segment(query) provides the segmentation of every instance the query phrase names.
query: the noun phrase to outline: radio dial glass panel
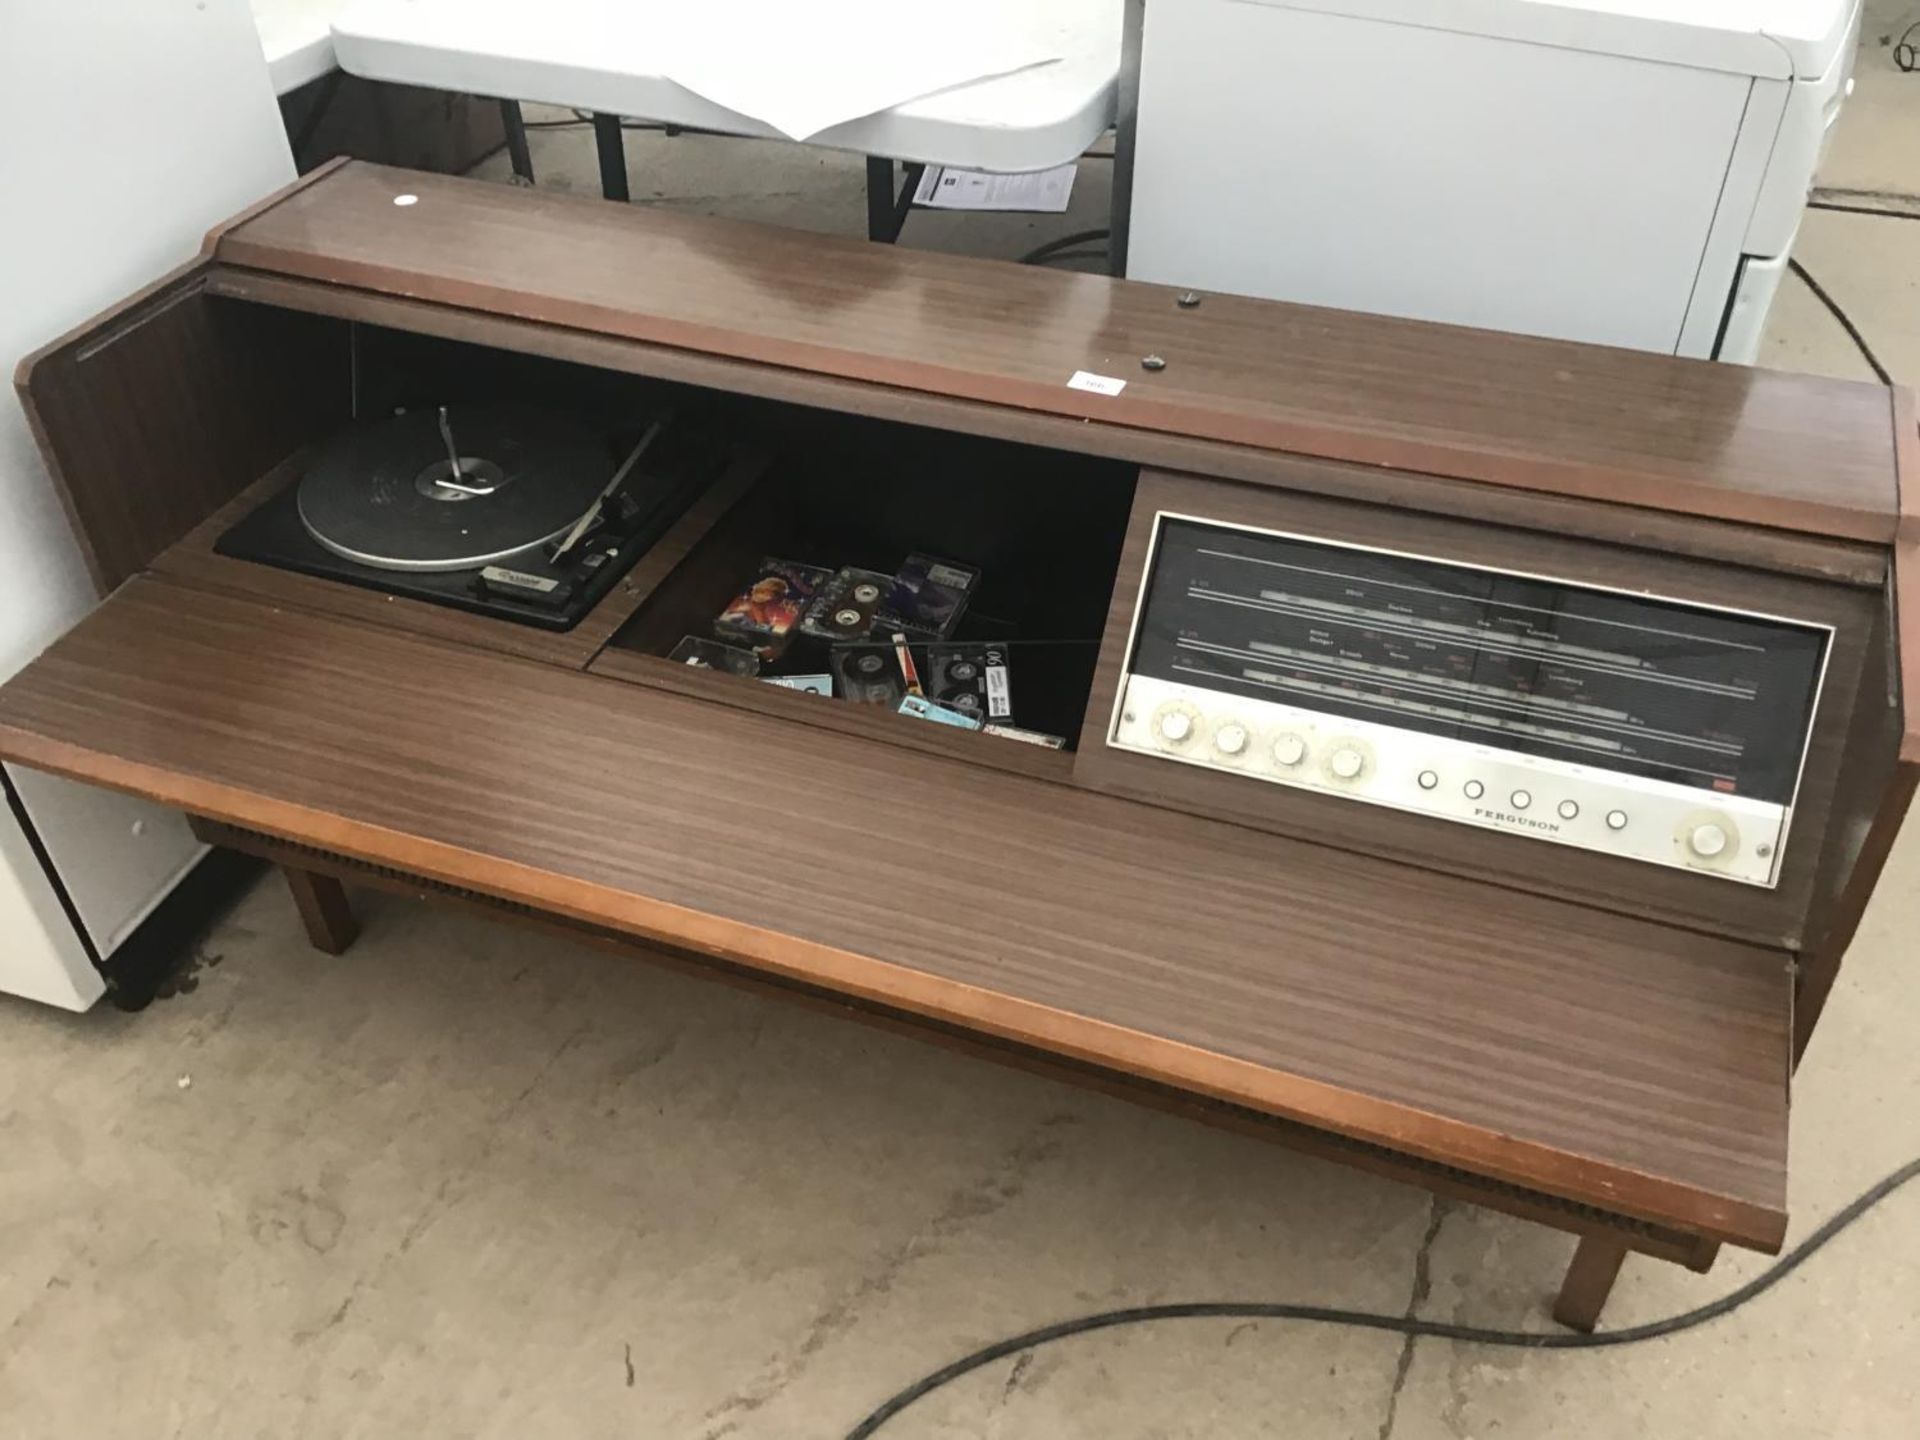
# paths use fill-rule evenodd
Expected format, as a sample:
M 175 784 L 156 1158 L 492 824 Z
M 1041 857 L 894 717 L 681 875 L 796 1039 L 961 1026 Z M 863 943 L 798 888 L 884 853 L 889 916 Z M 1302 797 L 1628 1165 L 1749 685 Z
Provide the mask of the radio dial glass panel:
M 1761 886 L 1776 884 L 1832 632 L 1823 625 L 1162 512 L 1158 517 L 1108 742 L 1121 749 Z

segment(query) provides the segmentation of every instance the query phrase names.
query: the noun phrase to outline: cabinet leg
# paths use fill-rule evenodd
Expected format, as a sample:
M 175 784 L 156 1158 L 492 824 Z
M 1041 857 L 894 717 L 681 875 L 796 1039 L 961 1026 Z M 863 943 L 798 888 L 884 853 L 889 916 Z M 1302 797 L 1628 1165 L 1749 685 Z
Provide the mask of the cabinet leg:
M 1609 1295 L 1627 1252 L 1625 1244 L 1610 1238 L 1588 1235 L 1580 1239 L 1552 1312 L 1556 1322 L 1578 1331 L 1591 1332 Z
M 282 865 L 282 869 L 312 946 L 328 954 L 337 955 L 343 953 L 359 932 L 344 888 L 338 879 Z

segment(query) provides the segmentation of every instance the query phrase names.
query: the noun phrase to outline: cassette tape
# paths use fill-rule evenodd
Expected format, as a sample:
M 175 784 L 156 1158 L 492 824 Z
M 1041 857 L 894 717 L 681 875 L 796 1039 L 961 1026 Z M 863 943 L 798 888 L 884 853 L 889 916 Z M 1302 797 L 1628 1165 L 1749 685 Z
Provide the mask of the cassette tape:
M 952 642 L 929 645 L 930 682 L 927 697 L 936 703 L 983 721 L 1010 723 L 1013 715 L 1007 647 L 997 643 Z
M 980 730 L 983 723 L 977 718 L 935 703 L 922 696 L 909 694 L 899 702 L 898 713 L 940 724 L 967 730 Z
M 894 652 L 889 645 L 838 645 L 831 650 L 830 660 L 840 698 L 860 703 L 879 704 L 894 710 L 907 692 Z
M 722 639 L 752 647 L 762 658 L 773 659 L 788 645 L 793 630 L 831 573 L 824 568 L 768 557 L 763 559 L 754 578 L 731 600 L 714 622 L 714 632 Z
M 879 625 L 885 632 L 903 631 L 917 639 L 945 639 L 951 636 L 980 578 L 980 570 L 916 552 L 910 555 L 889 582 L 878 615 Z
M 832 674 L 799 674 L 801 675 L 761 676 L 764 683 L 810 695 L 832 697 L 834 690 L 834 680 Z
M 807 635 L 828 641 L 849 642 L 863 639 L 871 632 L 888 589 L 894 582 L 893 577 L 846 566 L 821 585 L 801 622 L 801 631 Z
M 720 670 L 737 676 L 750 677 L 758 675 L 761 667 L 760 659 L 752 651 L 695 636 L 682 637 L 669 654 L 670 660 L 699 668 Z

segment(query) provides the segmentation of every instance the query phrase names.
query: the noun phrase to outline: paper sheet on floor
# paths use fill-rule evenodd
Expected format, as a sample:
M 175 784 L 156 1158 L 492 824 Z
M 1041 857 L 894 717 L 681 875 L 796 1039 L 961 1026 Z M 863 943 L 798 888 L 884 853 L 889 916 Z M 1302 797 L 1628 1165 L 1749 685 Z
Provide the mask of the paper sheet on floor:
M 966 84 L 1061 60 L 1059 39 L 1029 17 L 1030 0 L 976 0 L 964 5 L 941 0 L 704 0 L 669 11 L 646 7 L 649 32 L 642 43 L 658 58 L 660 73 L 709 100 L 763 122 L 793 139 L 803 139 L 845 122 Z
M 1050 170 L 1021 174 L 1008 174 L 935 166 L 928 166 L 915 190 L 914 203 L 924 207 L 956 210 L 1061 213 L 1067 210 L 1078 165 L 1070 162 Z

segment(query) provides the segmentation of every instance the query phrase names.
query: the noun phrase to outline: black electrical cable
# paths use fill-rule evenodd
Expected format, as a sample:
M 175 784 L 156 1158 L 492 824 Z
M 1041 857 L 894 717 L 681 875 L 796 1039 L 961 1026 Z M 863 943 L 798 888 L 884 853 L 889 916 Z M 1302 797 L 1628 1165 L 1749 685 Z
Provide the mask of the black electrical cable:
M 1415 1317 L 1281 1302 L 1203 1302 L 1146 1306 L 1104 1312 L 1041 1327 L 976 1350 L 894 1394 L 849 1432 L 846 1440 L 868 1440 L 889 1420 L 930 1393 L 983 1366 L 1067 1337 L 1138 1323 L 1191 1318 L 1289 1319 L 1509 1348 L 1564 1350 L 1607 1348 L 1648 1341 L 1694 1328 L 1731 1312 L 1775 1286 L 1876 1205 L 1920 1173 L 1920 1158 L 1914 1159 L 1871 1186 L 1765 1271 L 1720 1299 L 1671 1317 L 1623 1329 L 1590 1334 L 1499 1330 L 1426 1320 Z
M 1020 258 L 1019 264 L 1039 264 L 1056 253 L 1081 245 L 1108 239 L 1111 232 L 1104 227 L 1071 233 L 1040 245 Z
M 1049 254 L 1039 261 L 1030 263 L 1050 265 L 1072 260 L 1091 259 L 1106 260 L 1110 253 L 1103 247 L 1078 250 L 1055 251 Z
M 1854 343 L 1861 355 L 1882 384 L 1891 386 L 1893 382 L 1891 375 L 1848 314 L 1803 265 L 1796 259 L 1788 257 L 1788 267 L 1808 288 L 1840 324 Z

